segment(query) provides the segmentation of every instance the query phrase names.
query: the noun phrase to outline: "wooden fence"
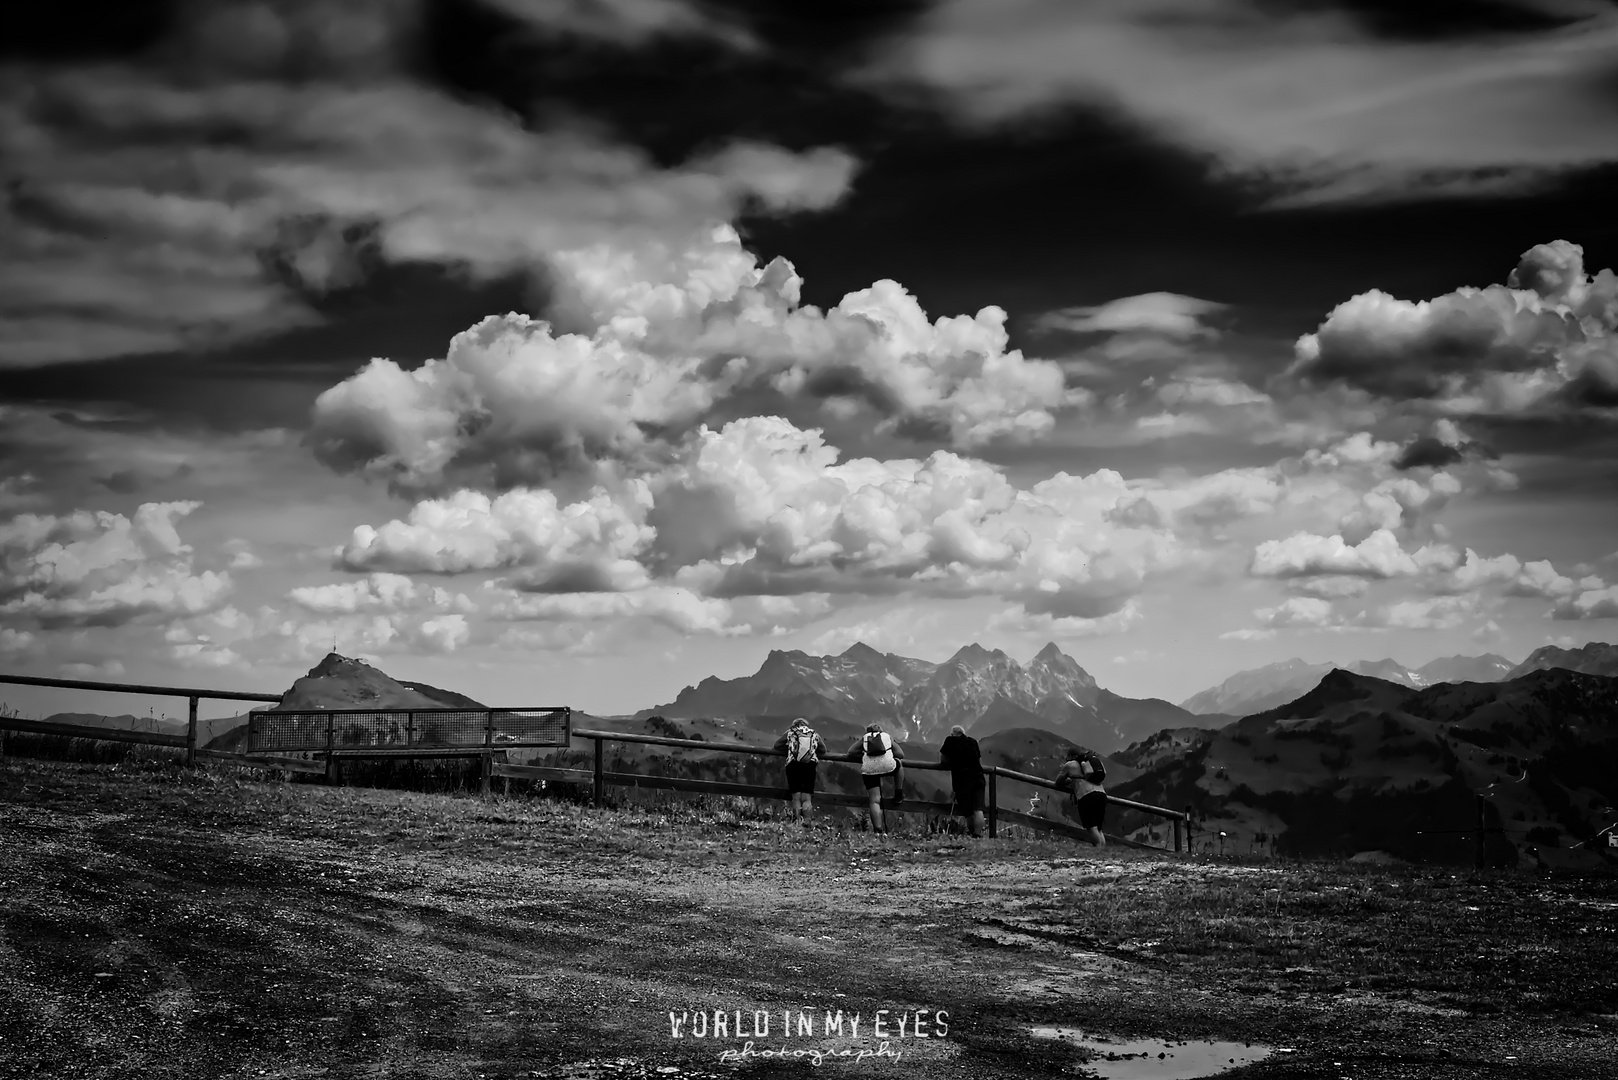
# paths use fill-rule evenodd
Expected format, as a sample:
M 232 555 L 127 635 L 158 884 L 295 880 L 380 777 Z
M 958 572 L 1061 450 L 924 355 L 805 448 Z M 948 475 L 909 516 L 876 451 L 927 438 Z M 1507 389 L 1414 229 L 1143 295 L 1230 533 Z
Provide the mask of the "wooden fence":
M 481 792 L 487 796 L 493 776 L 586 784 L 591 786 L 594 805 L 602 807 L 608 785 L 776 799 L 786 799 L 785 787 L 606 771 L 603 748 L 606 743 L 642 744 L 744 755 L 784 757 L 784 752 L 769 747 L 607 731 L 571 729 L 571 737 L 592 740 L 594 748 L 593 770 L 511 764 L 494 759 L 506 748 L 492 743 L 492 736 L 473 746 L 388 748 L 376 747 L 339 748 L 328 743 L 316 752 L 323 760 L 216 751 L 197 747 L 197 712 L 199 699 L 280 702 L 280 695 L 60 679 L 0 674 L 0 683 L 183 697 L 189 700 L 189 718 L 185 736 L 0 717 L 0 728 L 84 739 L 184 748 L 188 766 L 200 759 L 323 775 L 335 782 L 340 759 L 442 756 L 477 757 L 481 763 Z M 1053 791 L 1062 791 L 1052 780 L 997 766 L 984 767 L 987 792 L 985 812 L 990 837 L 996 837 L 1002 822 L 1079 838 L 1084 831 L 1069 822 L 1043 818 L 997 806 L 999 779 L 1010 780 Z M 1163 818 L 1172 823 L 1174 852 L 1183 852 L 1186 813 L 1108 795 L 1109 805 Z M 885 809 L 901 812 L 937 813 L 948 810 L 947 804 L 900 798 L 883 804 Z M 837 792 L 816 792 L 815 801 L 821 805 L 866 806 L 866 796 Z M 924 771 L 949 771 L 939 762 L 905 760 L 902 767 Z M 1109 842 L 1152 850 L 1164 849 L 1116 836 L 1108 836 Z M 822 759 L 833 765 L 853 763 L 847 757 Z

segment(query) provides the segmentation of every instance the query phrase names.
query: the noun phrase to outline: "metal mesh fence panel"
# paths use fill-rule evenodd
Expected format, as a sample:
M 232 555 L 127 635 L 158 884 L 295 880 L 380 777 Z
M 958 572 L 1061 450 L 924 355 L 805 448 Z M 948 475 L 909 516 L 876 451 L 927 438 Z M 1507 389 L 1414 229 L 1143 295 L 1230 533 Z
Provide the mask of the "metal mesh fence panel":
M 568 746 L 571 727 L 569 709 L 513 709 L 493 711 L 494 741 L 497 745 L 515 742 L 548 746 Z
M 326 749 L 329 724 L 332 748 L 342 752 L 368 749 L 391 750 L 473 747 L 484 745 L 491 722 L 493 727 L 492 743 L 503 746 L 517 744 L 549 746 L 566 745 L 570 731 L 570 710 L 563 708 L 479 709 L 267 711 L 253 714 L 249 736 L 249 753 Z
M 327 744 L 328 714 L 321 712 L 262 711 L 250 714 L 250 722 L 248 748 L 249 752 L 266 752 L 312 750 L 324 750 Z

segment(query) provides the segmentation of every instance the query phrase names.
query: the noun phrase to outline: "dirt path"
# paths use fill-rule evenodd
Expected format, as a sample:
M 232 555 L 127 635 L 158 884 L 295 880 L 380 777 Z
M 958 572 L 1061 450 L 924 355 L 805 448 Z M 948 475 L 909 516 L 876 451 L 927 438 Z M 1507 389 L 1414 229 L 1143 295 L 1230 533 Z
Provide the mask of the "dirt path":
M 1248 1040 L 1291 1049 L 1229 1076 L 1613 1077 L 1610 1048 L 1618 1043 L 1618 888 L 1611 884 L 1377 868 L 1191 862 L 1033 841 L 972 842 L 814 830 L 717 814 L 622 815 L 563 806 L 242 781 L 225 772 L 143 771 L 12 759 L 0 761 L 0 1071 L 15 1077 L 538 1076 L 1069 1076 L 1082 1056 L 1064 1041 L 1032 1037 L 1037 1024 L 1130 1036 Z M 720 1061 L 765 1013 L 773 1035 L 754 1046 L 875 1052 L 872 1015 L 889 1009 L 891 1057 Z M 725 1037 L 692 1038 L 696 1013 L 728 1012 Z M 862 1016 L 859 1035 L 824 1035 L 824 1012 Z M 814 1015 L 815 1034 L 782 1039 L 782 1011 Z M 672 1038 L 669 1012 L 688 1014 L 682 1038 Z M 925 1013 L 932 1037 L 918 1038 L 915 1013 Z

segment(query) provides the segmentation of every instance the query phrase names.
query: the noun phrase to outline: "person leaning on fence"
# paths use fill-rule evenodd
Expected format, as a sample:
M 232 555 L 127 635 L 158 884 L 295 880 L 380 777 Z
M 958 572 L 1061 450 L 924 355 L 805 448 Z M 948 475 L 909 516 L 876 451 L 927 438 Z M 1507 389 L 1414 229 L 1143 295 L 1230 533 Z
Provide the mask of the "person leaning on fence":
M 868 795 L 868 813 L 873 830 L 878 833 L 886 832 L 881 801 L 881 784 L 884 778 L 893 777 L 894 800 L 902 799 L 902 751 L 890 736 L 877 724 L 871 723 L 849 752 L 849 760 L 860 760 L 862 779 Z
M 951 772 L 953 799 L 952 813 L 967 819 L 969 831 L 973 837 L 980 837 L 984 830 L 984 775 L 982 771 L 980 747 L 977 740 L 968 736 L 962 726 L 956 725 L 940 747 L 940 760 Z
M 1054 779 L 1058 787 L 1069 792 L 1078 814 L 1081 828 L 1085 831 L 1087 840 L 1099 848 L 1105 846 L 1105 836 L 1102 830 L 1108 801 L 1104 788 L 1105 766 L 1100 757 L 1092 751 L 1075 749 L 1070 759 L 1063 764 Z
M 806 719 L 801 717 L 794 720 L 790 727 L 775 743 L 775 749 L 786 754 L 785 774 L 790 804 L 797 819 L 807 826 L 811 818 L 818 760 L 823 756 L 829 756 L 829 750 L 822 737 L 811 728 Z

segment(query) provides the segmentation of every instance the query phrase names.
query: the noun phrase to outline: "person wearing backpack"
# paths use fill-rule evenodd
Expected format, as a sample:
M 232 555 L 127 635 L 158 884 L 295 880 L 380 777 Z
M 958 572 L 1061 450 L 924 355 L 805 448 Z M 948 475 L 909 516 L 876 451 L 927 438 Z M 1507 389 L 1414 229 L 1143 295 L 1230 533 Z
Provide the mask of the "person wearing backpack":
M 884 778 L 893 777 L 894 800 L 902 799 L 902 751 L 879 724 L 872 723 L 855 743 L 848 755 L 849 760 L 860 760 L 862 779 L 869 798 L 868 810 L 873 832 L 886 833 L 881 800 L 881 783 Z
M 956 725 L 940 747 L 940 762 L 950 770 L 954 803 L 951 812 L 967 819 L 970 834 L 974 837 L 981 837 L 984 831 L 984 801 L 985 779 L 982 771 L 980 746 L 977 740 L 969 736 L 961 725 Z
M 810 822 L 818 761 L 823 756 L 829 756 L 829 751 L 822 737 L 811 728 L 805 718 L 798 717 L 775 743 L 775 750 L 786 753 L 785 773 L 789 802 L 797 819 L 806 827 Z
M 1075 748 L 1070 757 L 1061 767 L 1054 782 L 1069 793 L 1078 814 L 1081 828 L 1085 830 L 1087 840 L 1099 848 L 1105 847 L 1105 836 L 1102 830 L 1108 799 L 1103 786 L 1106 773 L 1105 763 L 1100 756 L 1092 751 Z

